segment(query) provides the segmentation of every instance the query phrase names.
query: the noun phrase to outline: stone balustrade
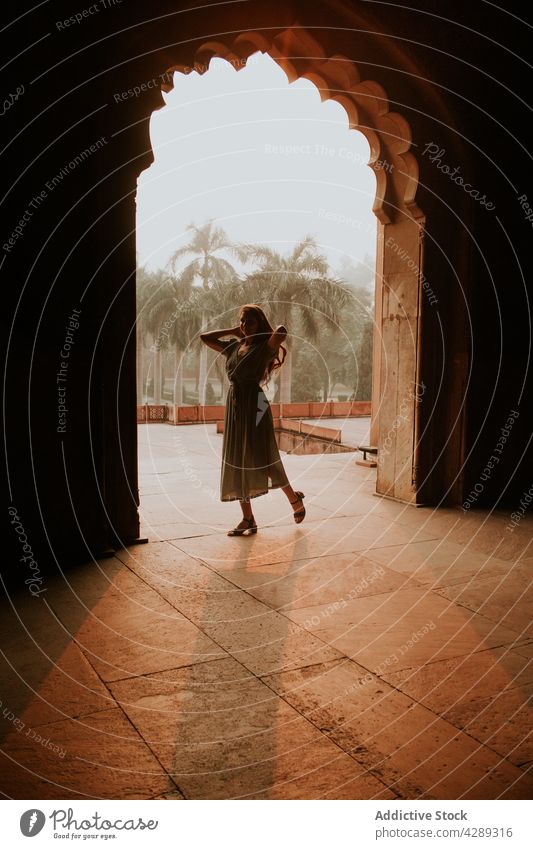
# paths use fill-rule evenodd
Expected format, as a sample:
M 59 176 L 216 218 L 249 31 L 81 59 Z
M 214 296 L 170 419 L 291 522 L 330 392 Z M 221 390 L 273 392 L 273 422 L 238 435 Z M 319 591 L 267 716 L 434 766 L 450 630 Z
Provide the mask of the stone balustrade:
M 346 417 L 361 417 L 371 415 L 371 401 L 351 401 L 343 402 L 327 401 L 329 402 L 277 403 L 269 404 L 274 418 L 295 419 Z M 170 404 L 156 405 L 146 404 L 137 406 L 137 423 L 166 422 L 173 424 L 185 424 L 224 421 L 225 405 L 200 405 L 174 406 Z

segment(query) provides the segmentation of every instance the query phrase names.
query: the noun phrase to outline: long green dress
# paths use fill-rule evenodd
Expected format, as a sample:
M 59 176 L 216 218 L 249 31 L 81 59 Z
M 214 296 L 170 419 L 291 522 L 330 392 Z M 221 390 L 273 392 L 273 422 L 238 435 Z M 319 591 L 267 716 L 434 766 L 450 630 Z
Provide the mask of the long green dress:
M 225 411 L 220 490 L 221 501 L 230 501 L 248 497 L 253 498 L 267 493 L 269 489 L 283 487 L 289 483 L 279 453 L 275 437 L 272 413 L 267 399 L 260 385 L 269 362 L 276 356 L 276 352 L 269 348 L 266 340 L 255 343 L 246 353 L 238 355 L 240 340 L 234 339 L 228 342 L 223 342 L 224 348 L 222 352 L 226 358 L 226 372 L 230 381 Z

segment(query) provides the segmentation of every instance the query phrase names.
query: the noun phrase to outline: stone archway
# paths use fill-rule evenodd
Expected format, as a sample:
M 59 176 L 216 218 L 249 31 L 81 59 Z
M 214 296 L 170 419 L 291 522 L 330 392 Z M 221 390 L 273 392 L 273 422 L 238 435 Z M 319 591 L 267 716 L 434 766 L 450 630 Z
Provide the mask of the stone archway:
M 165 71 L 161 88 L 166 91 L 172 89 L 172 73 L 207 72 L 211 58 L 223 58 L 237 69 L 244 67 L 249 56 L 257 52 L 267 53 L 283 68 L 290 82 L 303 77 L 313 82 L 318 89 L 322 100 L 332 99 L 342 105 L 348 115 L 349 127 L 363 133 L 370 146 L 369 166 L 376 176 L 376 193 L 373 209 L 378 221 L 373 364 L 371 442 L 380 448 L 376 488 L 378 493 L 411 503 L 420 502 L 417 480 L 419 440 L 418 411 L 421 398 L 420 362 L 421 294 L 423 290 L 423 238 L 426 218 L 416 203 L 418 180 L 418 164 L 411 150 L 411 130 L 406 118 L 390 109 L 386 92 L 376 80 L 362 80 L 356 62 L 340 54 L 326 56 L 321 46 L 303 27 L 291 27 L 269 37 L 257 31 L 239 33 L 229 40 L 205 42 L 196 49 L 192 65 L 172 64 Z

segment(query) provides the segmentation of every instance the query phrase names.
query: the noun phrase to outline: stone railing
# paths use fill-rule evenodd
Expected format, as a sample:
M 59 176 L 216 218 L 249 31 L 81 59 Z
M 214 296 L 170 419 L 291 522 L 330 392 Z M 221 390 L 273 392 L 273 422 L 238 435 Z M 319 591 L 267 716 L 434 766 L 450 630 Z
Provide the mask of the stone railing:
M 139 423 L 160 422 L 158 423 L 171 421 L 170 415 L 171 417 L 172 408 L 167 405 L 152 405 L 147 404 L 143 405 L 137 405 L 137 422 Z
M 271 403 L 272 416 L 276 419 L 283 418 L 308 419 L 337 417 L 341 418 L 371 416 L 371 401 L 338 402 L 330 401 L 327 402 L 312 402 L 281 404 Z M 137 406 L 137 423 L 167 422 L 173 424 L 186 424 L 224 421 L 225 405 L 195 405 L 174 407 L 173 405 L 147 405 Z

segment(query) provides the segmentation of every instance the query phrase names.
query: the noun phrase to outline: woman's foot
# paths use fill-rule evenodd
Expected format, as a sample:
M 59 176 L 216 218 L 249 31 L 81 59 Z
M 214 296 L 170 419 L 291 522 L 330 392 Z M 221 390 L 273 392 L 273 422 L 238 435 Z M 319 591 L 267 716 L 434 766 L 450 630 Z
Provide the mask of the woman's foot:
M 253 534 L 257 533 L 257 526 L 253 516 L 249 518 L 243 518 L 239 524 L 233 529 L 227 532 L 227 536 L 237 536 L 245 534 Z
M 305 508 L 303 504 L 304 493 L 297 491 L 294 493 L 296 497 L 295 501 L 290 501 L 291 505 L 296 508 L 294 511 L 294 519 L 297 524 L 301 523 L 305 517 L 306 513 Z

